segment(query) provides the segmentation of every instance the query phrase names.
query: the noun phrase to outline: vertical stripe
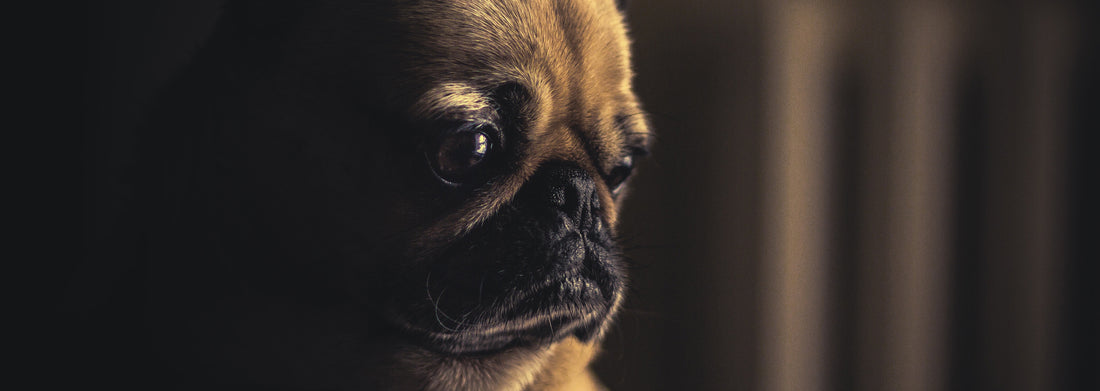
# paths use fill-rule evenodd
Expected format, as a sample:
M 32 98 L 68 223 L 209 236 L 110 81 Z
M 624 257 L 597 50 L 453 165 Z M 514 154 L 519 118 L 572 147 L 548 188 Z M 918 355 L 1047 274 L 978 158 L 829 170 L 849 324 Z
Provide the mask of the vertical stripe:
M 895 391 L 929 391 L 943 388 L 946 310 L 944 293 L 948 287 L 946 273 L 950 242 L 950 207 L 948 197 L 951 182 L 952 148 L 950 141 L 952 64 L 954 59 L 953 41 L 955 37 L 951 11 L 939 2 L 907 2 L 897 9 L 898 47 L 891 83 L 894 88 L 892 133 L 889 159 L 887 240 L 886 309 L 885 386 Z
M 762 388 L 766 390 L 804 391 L 821 390 L 825 384 L 826 334 L 825 303 L 828 250 L 828 203 L 829 154 L 831 143 L 828 92 L 837 21 L 833 10 L 826 3 L 807 1 L 790 1 L 769 4 L 765 11 L 766 25 L 775 30 L 765 33 L 765 78 L 766 82 L 764 116 L 764 239 L 761 268 L 763 293 L 762 314 L 763 361 Z

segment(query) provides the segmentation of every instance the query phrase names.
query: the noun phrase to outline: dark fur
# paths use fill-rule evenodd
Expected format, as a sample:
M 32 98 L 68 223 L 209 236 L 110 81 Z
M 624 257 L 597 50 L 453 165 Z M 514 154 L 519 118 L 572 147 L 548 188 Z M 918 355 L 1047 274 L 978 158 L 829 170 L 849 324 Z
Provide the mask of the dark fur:
M 138 354 L 153 388 L 257 387 L 263 389 L 526 389 L 564 387 L 586 364 L 621 300 L 624 281 L 613 236 L 619 198 L 605 181 L 624 157 L 645 149 L 646 129 L 630 87 L 625 35 L 612 1 L 303 1 L 290 2 L 232 1 L 216 32 L 181 79 L 169 88 L 151 116 L 139 178 L 142 183 L 140 214 L 149 249 L 141 273 L 147 292 Z M 500 151 L 479 180 L 457 186 L 440 181 L 426 161 L 438 133 L 475 119 L 499 128 Z

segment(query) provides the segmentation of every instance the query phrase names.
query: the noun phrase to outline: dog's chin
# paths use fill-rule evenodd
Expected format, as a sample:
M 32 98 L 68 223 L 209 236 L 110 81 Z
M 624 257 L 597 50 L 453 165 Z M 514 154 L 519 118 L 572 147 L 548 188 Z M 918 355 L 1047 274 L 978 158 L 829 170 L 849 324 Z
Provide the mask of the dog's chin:
M 430 324 L 417 324 L 404 319 L 391 318 L 391 322 L 410 342 L 423 348 L 440 354 L 469 356 L 490 355 L 512 349 L 545 347 L 571 336 L 583 342 L 591 341 L 600 337 L 608 325 L 621 298 L 621 288 L 616 284 L 601 283 L 582 276 L 572 276 L 525 289 L 497 306 L 485 309 L 480 321 L 450 325 L 440 321 Z

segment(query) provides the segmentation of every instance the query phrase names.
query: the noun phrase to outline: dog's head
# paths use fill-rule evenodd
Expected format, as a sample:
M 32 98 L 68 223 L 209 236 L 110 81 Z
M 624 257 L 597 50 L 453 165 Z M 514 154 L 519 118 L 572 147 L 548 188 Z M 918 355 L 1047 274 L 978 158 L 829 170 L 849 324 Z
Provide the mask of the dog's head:
M 217 184 L 203 195 L 223 217 L 220 231 L 199 227 L 219 244 L 250 280 L 265 280 L 250 287 L 300 293 L 316 285 L 288 281 L 319 281 L 344 293 L 402 340 L 441 357 L 484 357 L 516 350 L 539 351 L 570 337 L 589 345 L 600 338 L 623 299 L 625 277 L 615 236 L 620 201 L 636 160 L 647 153 L 650 132 L 631 86 L 629 46 L 622 15 L 613 0 L 428 0 L 392 1 L 323 0 L 276 7 L 264 1 L 232 2 L 225 21 L 191 72 L 199 96 L 214 96 L 198 127 L 203 129 L 211 174 L 202 177 Z
M 445 353 L 459 354 L 492 351 L 518 345 L 547 344 L 571 335 L 585 342 L 600 336 L 621 301 L 625 278 L 614 237 L 619 201 L 636 159 L 647 153 L 647 128 L 631 89 L 628 44 L 620 15 L 611 1 L 473 1 L 436 3 L 427 13 L 410 12 L 403 22 L 418 39 L 411 45 L 408 60 L 419 93 L 409 111 L 417 137 L 415 157 L 421 159 L 399 210 L 433 211 L 400 242 L 385 274 L 397 284 L 385 284 L 383 308 L 385 318 L 427 346 Z

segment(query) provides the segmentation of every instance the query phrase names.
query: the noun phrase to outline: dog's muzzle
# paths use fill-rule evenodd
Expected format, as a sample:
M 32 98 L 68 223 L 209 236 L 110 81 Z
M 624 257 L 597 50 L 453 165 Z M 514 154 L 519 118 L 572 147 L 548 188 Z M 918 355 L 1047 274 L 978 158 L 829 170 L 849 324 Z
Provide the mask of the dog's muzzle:
M 462 354 L 497 350 L 509 347 L 551 343 L 571 335 L 586 341 L 601 334 L 621 300 L 624 281 L 617 250 L 605 219 L 595 181 L 583 169 L 567 163 L 551 163 L 542 166 L 510 203 L 491 219 L 431 257 L 420 288 L 409 290 L 390 306 L 389 313 L 403 329 L 428 347 L 445 353 Z

